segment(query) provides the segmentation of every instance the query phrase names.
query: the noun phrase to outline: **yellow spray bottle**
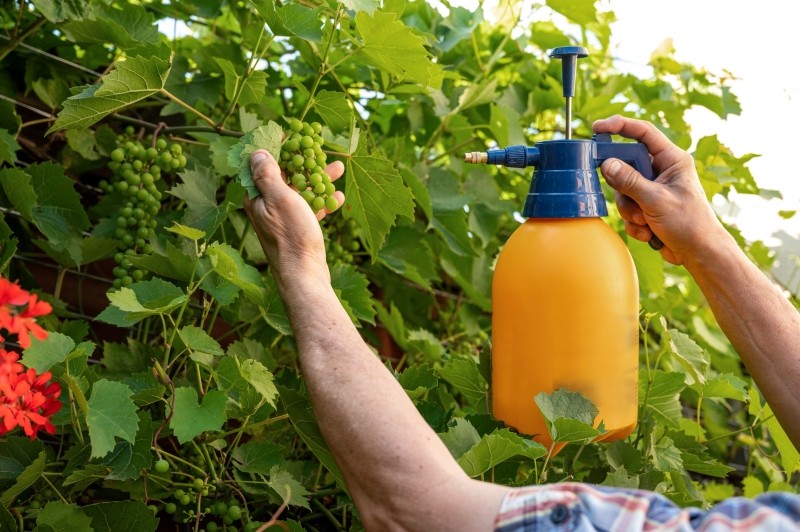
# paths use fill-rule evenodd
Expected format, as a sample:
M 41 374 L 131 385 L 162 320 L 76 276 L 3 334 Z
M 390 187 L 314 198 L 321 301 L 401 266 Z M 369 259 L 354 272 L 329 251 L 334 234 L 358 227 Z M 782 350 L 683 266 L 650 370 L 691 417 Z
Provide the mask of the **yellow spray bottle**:
M 606 430 L 601 438 L 610 441 L 626 437 L 637 424 L 638 386 L 638 283 L 634 263 L 622 239 L 600 218 L 608 213 L 595 168 L 611 156 L 627 162 L 649 179 L 654 179 L 647 148 L 641 143 L 613 143 L 609 135 L 596 135 L 590 140 L 571 139 L 571 108 L 577 59 L 588 54 L 581 46 L 556 48 L 550 56 L 562 59 L 564 95 L 567 99 L 566 139 L 539 142 L 534 147 L 518 146 L 466 154 L 464 161 L 517 167 L 536 166 L 522 214 L 527 220 L 514 232 L 498 256 L 492 284 L 492 406 L 495 417 L 548 447 L 552 442 L 542 416 L 534 402 L 534 396 L 562 388 L 579 392 L 593 401 L 599 410 L 596 423 L 602 422 Z M 660 242 L 655 238 L 650 245 L 658 248 Z

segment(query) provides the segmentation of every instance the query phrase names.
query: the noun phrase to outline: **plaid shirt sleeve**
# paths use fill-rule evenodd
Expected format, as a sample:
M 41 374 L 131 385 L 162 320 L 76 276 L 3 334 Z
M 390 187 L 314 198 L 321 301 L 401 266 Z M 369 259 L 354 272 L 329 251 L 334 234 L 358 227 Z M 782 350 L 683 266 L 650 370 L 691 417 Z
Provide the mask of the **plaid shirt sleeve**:
M 786 493 L 773 492 L 760 495 L 754 499 L 740 497 L 728 499 L 707 510 L 696 508 L 681 508 L 662 495 L 650 491 L 616 488 L 576 483 L 561 483 L 513 489 L 504 499 L 495 521 L 495 532 L 567 531 L 620 530 L 700 530 L 709 531 L 732 530 L 800 531 L 800 496 Z

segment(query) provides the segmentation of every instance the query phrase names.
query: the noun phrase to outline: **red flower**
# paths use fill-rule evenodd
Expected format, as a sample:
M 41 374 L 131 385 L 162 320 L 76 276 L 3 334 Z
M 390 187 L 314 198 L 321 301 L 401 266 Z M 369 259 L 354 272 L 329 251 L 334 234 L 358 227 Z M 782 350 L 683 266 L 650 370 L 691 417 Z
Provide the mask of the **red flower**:
M 31 334 L 39 340 L 46 338 L 47 332 L 35 322 L 35 318 L 48 314 L 52 311 L 51 305 L 43 301 L 39 301 L 37 295 L 31 295 L 16 284 L 0 277 L 0 329 L 5 329 L 9 332 L 18 335 L 18 342 L 21 347 L 25 348 L 29 347 L 31 342 L 30 338 Z M 18 307 L 24 306 L 26 307 L 20 312 Z
M 0 435 L 7 433 L 18 426 L 22 427 L 27 436 L 34 439 L 39 430 L 43 430 L 51 434 L 55 434 L 55 428 L 50 421 L 50 417 L 60 410 L 61 404 L 58 398 L 61 393 L 60 383 L 49 383 L 52 376 L 49 371 L 38 376 L 33 368 L 24 371 L 6 373 L 6 370 L 17 370 L 16 353 L 9 354 L 0 348 L 0 358 L 4 362 L 0 369 Z
M 21 373 L 24 371 L 24 367 L 19 363 L 17 361 L 19 357 L 18 353 L 12 352 L 8 352 L 0 348 L 0 378 L 13 374 Z
M 4 307 L 8 305 L 21 306 L 28 302 L 29 294 L 16 283 L 12 283 L 4 278 L 0 277 L 0 307 Z
M 41 341 L 47 337 L 47 331 L 37 324 L 34 318 L 48 314 L 53 310 L 49 303 L 42 301 L 38 301 L 37 295 L 31 295 L 27 306 L 24 311 L 15 316 L 11 316 L 5 326 L 8 331 L 18 335 L 18 343 L 24 349 L 30 346 L 31 341 L 29 333 Z

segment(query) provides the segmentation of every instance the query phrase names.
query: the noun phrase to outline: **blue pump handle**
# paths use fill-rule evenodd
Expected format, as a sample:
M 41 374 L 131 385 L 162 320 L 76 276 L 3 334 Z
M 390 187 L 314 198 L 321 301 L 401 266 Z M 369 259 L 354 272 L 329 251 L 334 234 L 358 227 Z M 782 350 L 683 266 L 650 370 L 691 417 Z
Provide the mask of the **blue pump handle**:
M 605 160 L 612 158 L 617 158 L 632 166 L 647 179 L 653 181 L 655 178 L 651 164 L 649 154 L 645 145 L 641 143 L 616 143 L 612 142 L 610 134 L 595 134 L 593 137 L 596 147 L 596 161 L 599 167 Z

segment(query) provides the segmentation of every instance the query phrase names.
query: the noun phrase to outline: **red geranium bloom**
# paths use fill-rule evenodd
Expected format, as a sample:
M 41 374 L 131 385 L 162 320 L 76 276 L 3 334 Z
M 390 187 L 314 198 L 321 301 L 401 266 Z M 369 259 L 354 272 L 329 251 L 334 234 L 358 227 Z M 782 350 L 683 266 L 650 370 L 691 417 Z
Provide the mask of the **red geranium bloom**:
M 16 283 L 13 283 L 4 278 L 0 277 L 0 307 L 6 306 L 8 305 L 21 306 L 28 302 L 29 294 Z
M 34 439 L 39 430 L 44 430 L 51 434 L 55 434 L 55 428 L 50 421 L 49 417 L 59 411 L 62 405 L 58 399 L 61 393 L 60 383 L 49 383 L 52 375 L 49 371 L 37 376 L 35 369 L 31 368 L 24 372 L 8 374 L 0 374 L 0 429 L 0 435 L 8 432 L 17 426 L 21 426 L 27 436 Z
M 6 376 L 13 374 L 22 373 L 24 369 L 23 365 L 18 362 L 19 354 L 14 352 L 8 352 L 0 347 L 0 378 L 5 375 Z
M 4 327 L 10 332 L 18 334 L 18 343 L 24 349 L 31 345 L 30 334 L 40 340 L 47 338 L 47 332 L 40 326 L 36 322 L 34 318 L 48 314 L 53 310 L 49 303 L 42 301 L 38 301 L 38 297 L 34 294 L 29 297 L 28 304 L 24 310 L 19 314 L 10 316 L 6 323 L 3 323 L 3 319 L 0 315 L 0 327 Z

